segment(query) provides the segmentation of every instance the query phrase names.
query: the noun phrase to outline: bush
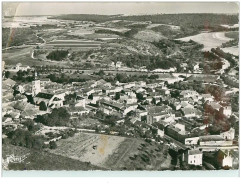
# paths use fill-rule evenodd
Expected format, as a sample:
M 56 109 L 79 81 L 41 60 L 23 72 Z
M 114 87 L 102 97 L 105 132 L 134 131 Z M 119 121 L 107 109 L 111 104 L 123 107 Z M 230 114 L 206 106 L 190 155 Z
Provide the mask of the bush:
M 62 139 L 67 139 L 69 137 L 67 133 L 66 133 L 62 135 Z
M 50 149 L 56 149 L 57 147 L 57 143 L 56 145 L 55 141 L 50 141 L 49 146 Z
M 41 101 L 39 105 L 39 109 L 43 111 L 46 111 L 47 109 L 46 103 L 43 101 Z

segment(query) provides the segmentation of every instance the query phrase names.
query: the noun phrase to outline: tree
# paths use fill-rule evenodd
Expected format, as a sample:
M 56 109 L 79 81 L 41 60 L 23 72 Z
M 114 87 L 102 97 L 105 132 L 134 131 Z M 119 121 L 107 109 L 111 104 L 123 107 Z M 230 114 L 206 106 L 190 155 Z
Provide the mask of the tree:
M 143 94 L 139 93 L 137 93 L 136 96 L 138 100 L 139 101 L 145 100 L 144 99 Z
M 56 149 L 57 147 L 57 145 L 55 141 L 50 141 L 49 144 L 49 148 L 52 149 Z
M 101 70 L 96 74 L 102 77 L 106 74 L 105 73 L 103 70 Z
M 41 101 L 39 105 L 39 109 L 43 111 L 46 111 L 47 109 L 46 103 L 43 101 Z
M 26 126 L 29 131 L 34 132 L 40 129 L 41 128 L 37 125 L 35 125 L 33 120 L 29 119 L 27 119 L 23 124 Z
M 119 100 L 120 98 L 120 92 L 117 92 L 115 95 L 115 100 Z
M 8 78 L 10 77 L 10 72 L 8 71 L 5 72 L 5 77 Z
M 93 94 L 91 94 L 88 96 L 88 100 L 89 99 L 93 100 Z

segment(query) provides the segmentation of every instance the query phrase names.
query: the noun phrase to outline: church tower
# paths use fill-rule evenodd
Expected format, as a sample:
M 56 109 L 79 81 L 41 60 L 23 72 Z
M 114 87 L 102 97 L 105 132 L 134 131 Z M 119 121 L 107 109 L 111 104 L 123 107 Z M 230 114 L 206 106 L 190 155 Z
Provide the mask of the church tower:
M 35 77 L 33 82 L 32 80 L 32 96 L 34 97 L 40 92 L 41 92 L 40 80 L 38 79 L 37 72 L 35 72 Z

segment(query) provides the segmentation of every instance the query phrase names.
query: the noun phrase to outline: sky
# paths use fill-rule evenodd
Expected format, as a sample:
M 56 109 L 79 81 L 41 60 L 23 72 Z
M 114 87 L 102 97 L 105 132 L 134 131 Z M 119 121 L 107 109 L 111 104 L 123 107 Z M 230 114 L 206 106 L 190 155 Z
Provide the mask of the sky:
M 42 3 L 38 2 L 34 2 L 14 3 L 9 2 L 7 3 L 3 3 L 3 15 L 49 15 L 72 14 L 101 14 L 106 15 L 123 14 L 128 15 L 151 14 L 160 14 L 167 13 L 165 14 L 176 13 L 223 13 L 232 14 L 239 13 L 239 5 L 234 2 L 229 3 L 221 2 L 215 2 L 211 3 L 203 2 L 198 2 L 192 3 L 188 2 L 184 3 L 178 2 L 140 2 L 136 3 L 132 2 L 118 2 L 114 3 L 106 2 L 88 2 L 90 3 L 82 2 L 74 2 L 70 3 L 60 2 L 48 2 Z

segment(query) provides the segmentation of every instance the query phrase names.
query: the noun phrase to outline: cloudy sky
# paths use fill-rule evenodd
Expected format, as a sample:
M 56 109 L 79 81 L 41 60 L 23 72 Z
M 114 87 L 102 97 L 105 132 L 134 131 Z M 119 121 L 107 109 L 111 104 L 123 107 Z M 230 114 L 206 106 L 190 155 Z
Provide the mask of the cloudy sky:
M 150 14 L 173 13 L 226 13 L 230 14 L 235 13 L 239 13 L 239 5 L 233 2 L 231 3 L 218 2 L 212 3 L 201 2 L 201 3 L 190 3 L 158 2 L 141 2 L 137 3 L 129 2 L 119 2 L 113 3 L 107 2 L 103 3 L 97 2 L 88 3 L 84 2 L 80 3 L 74 2 L 70 3 L 58 2 L 47 3 L 31 2 L 27 2 L 23 3 L 3 3 L 3 15 L 47 15 L 70 14 L 102 14 L 106 15 L 115 14 L 126 14 L 130 15 L 143 14 Z

